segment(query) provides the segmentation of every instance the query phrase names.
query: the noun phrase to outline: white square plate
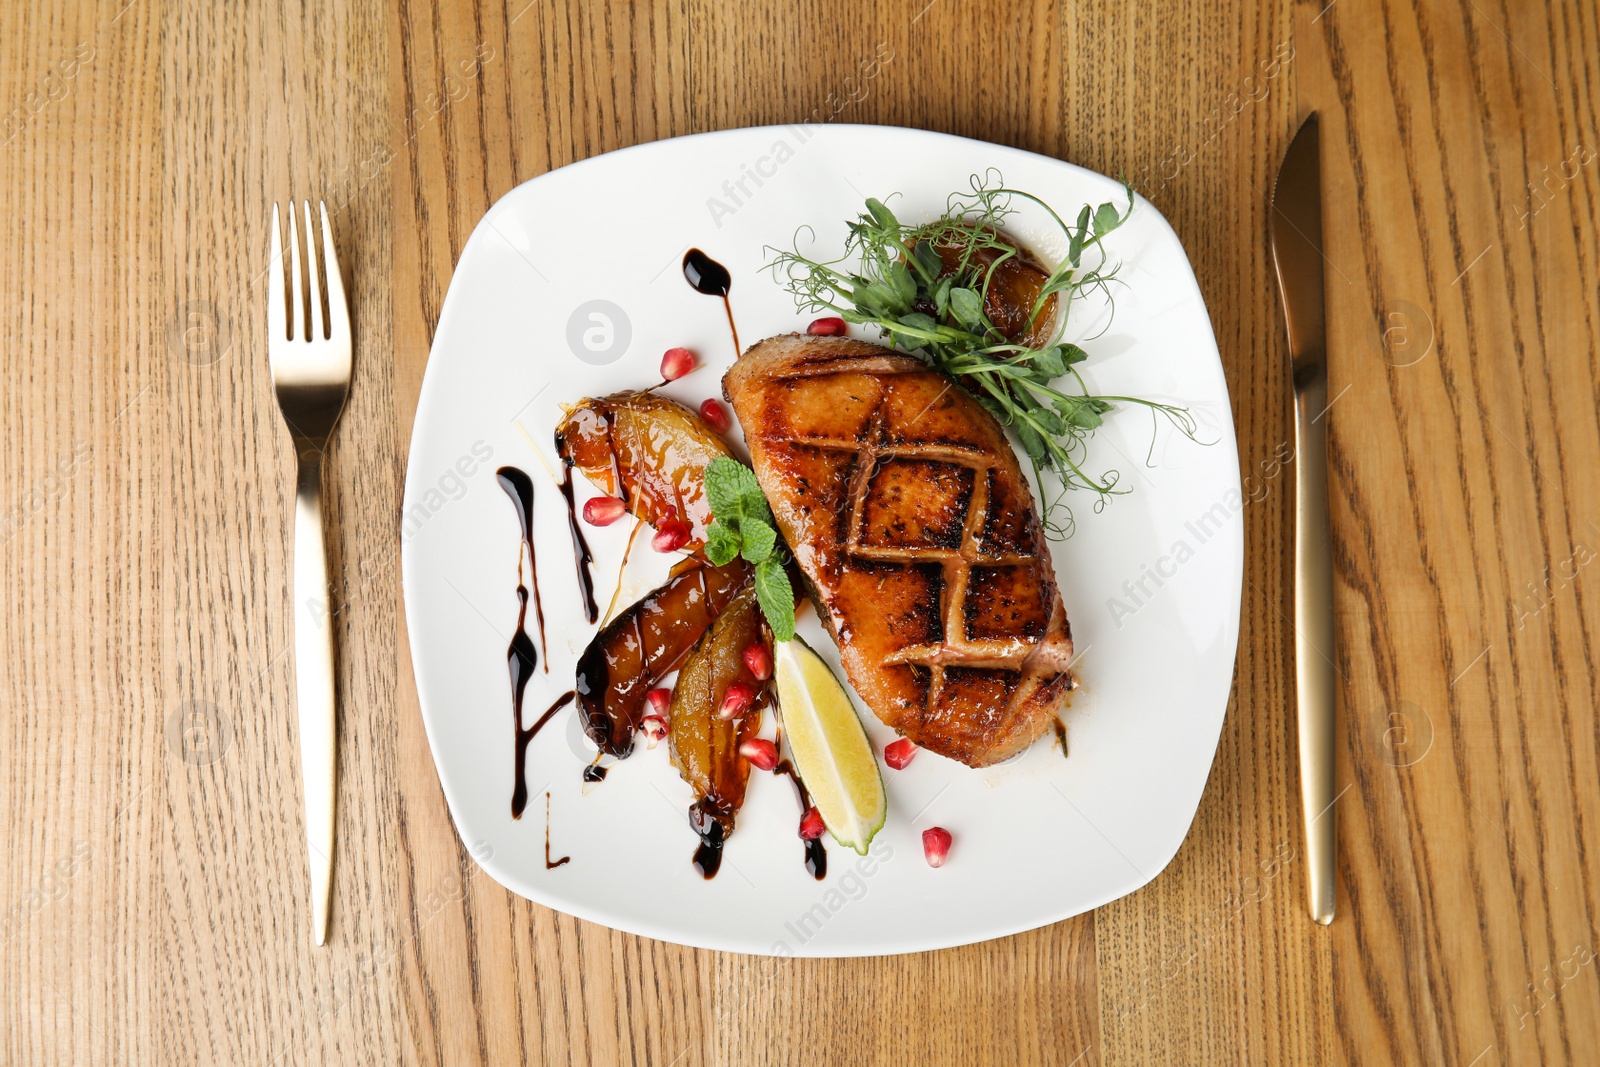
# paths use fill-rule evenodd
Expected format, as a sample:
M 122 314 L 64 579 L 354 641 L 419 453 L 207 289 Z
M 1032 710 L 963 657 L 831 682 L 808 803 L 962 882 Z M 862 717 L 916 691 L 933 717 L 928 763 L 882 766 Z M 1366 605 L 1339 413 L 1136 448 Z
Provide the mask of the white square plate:
M 437 328 L 417 413 L 405 488 L 403 578 L 413 661 L 431 749 L 457 830 L 490 875 L 515 893 L 587 920 L 687 945 L 777 955 L 850 956 L 936 949 L 1024 931 L 1091 909 L 1142 887 L 1171 861 L 1191 824 L 1211 766 L 1229 694 L 1238 635 L 1244 508 L 1226 383 L 1206 310 L 1184 250 L 1163 217 L 1143 198 L 1107 245 L 1122 268 L 1114 310 L 1075 303 L 1067 333 L 1091 353 L 1083 371 L 1094 391 L 1185 403 L 1201 424 L 1202 446 L 1124 404 L 1090 442 L 1090 470 L 1119 469 L 1128 492 L 1097 513 L 1087 492 L 1073 500 L 1077 533 L 1051 548 L 1078 649 L 1081 685 L 1066 713 L 1070 759 L 1049 735 L 1009 764 L 977 771 L 924 751 L 903 771 L 884 770 L 890 817 L 865 858 L 829 842 L 828 877 L 817 882 L 803 868 L 795 799 L 787 780 L 755 772 L 719 877 L 703 881 L 689 862 L 698 841 L 686 821 L 690 792 L 671 767 L 665 744 L 618 763 L 603 783 L 585 785 L 580 774 L 594 753 L 570 708 L 559 713 L 528 750 L 530 802 L 523 819 L 512 820 L 514 731 L 505 652 L 516 623 L 517 525 L 495 469 L 514 464 L 535 478 L 534 529 L 548 653 L 527 694 L 529 719 L 573 686 L 575 662 L 596 628 L 584 622 L 564 506 L 550 474 L 560 404 L 656 381 L 662 351 L 678 344 L 699 352 L 703 367 L 663 390 L 693 406 L 720 393 L 720 376 L 736 355 L 720 301 L 693 292 L 679 270 L 685 251 L 698 246 L 732 271 L 731 305 L 744 345 L 809 322 L 763 264 L 798 238 L 818 254 L 836 255 L 866 195 L 888 200 L 902 220 L 920 221 L 943 212 L 949 194 L 992 169 L 1073 219 L 1083 203 L 1124 202 L 1120 183 L 1060 161 L 972 140 L 907 129 L 835 125 L 734 130 L 652 143 L 576 163 L 518 186 L 490 209 L 463 250 Z M 591 533 L 601 609 L 616 589 L 628 521 Z M 641 536 L 618 605 L 631 601 L 665 575 L 666 563 Z M 1021 210 L 1007 228 L 1050 262 L 1064 251 L 1040 213 Z M 919 833 L 933 824 L 949 828 L 956 841 L 944 868 L 924 864 Z M 808 612 L 801 635 L 836 662 L 831 643 Z M 868 735 L 879 748 L 895 735 L 863 709 Z M 546 869 L 546 791 L 552 854 L 572 861 Z M 594 491 L 577 477 L 579 506 Z

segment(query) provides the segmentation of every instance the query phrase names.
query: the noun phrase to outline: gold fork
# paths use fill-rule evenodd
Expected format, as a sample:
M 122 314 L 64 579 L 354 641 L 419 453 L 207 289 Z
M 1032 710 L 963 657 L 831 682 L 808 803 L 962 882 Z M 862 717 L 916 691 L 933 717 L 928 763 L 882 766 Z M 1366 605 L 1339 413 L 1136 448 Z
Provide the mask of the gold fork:
M 322 470 L 325 450 L 349 391 L 352 345 L 348 312 L 326 207 L 319 202 L 327 303 L 327 330 L 323 323 L 315 235 L 310 202 L 304 201 L 304 261 L 293 201 L 287 206 L 291 299 L 286 302 L 279 209 L 273 204 L 269 274 L 269 360 L 278 402 L 296 449 L 298 469 L 293 566 L 295 670 L 305 823 L 311 879 L 314 939 L 318 946 L 326 943 L 331 897 L 337 787 L 335 678 L 327 567 L 323 537 Z

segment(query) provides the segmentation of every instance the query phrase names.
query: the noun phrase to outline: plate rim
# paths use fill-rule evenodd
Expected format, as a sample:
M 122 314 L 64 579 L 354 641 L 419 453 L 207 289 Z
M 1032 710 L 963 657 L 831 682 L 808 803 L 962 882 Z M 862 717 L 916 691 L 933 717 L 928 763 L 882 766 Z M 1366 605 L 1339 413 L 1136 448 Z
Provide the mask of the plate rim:
M 1114 178 L 1072 162 L 1009 145 L 917 127 L 853 123 L 792 123 L 703 131 L 628 145 L 547 170 L 509 188 L 484 211 L 457 256 L 432 334 L 409 436 L 401 506 L 401 582 L 410 666 L 431 759 L 457 838 L 474 863 L 506 890 L 555 911 L 618 931 L 687 947 L 779 958 L 854 958 L 931 951 L 979 943 L 1042 928 L 1097 909 L 1145 888 L 1167 869 L 1187 841 L 1206 794 L 1237 684 L 1237 661 L 1241 636 L 1245 546 L 1243 508 L 1230 514 L 1227 525 L 1237 533 L 1237 549 L 1226 562 L 1237 577 L 1233 582 L 1235 607 L 1224 617 L 1233 634 L 1229 646 L 1228 687 L 1224 694 L 1199 793 L 1165 857 L 1147 875 L 1140 871 L 1118 888 L 1096 896 L 1092 904 L 1070 904 L 1052 918 L 1003 923 L 975 936 L 909 936 L 901 930 L 891 945 L 864 938 L 845 946 L 824 946 L 824 951 L 781 953 L 754 943 L 741 934 L 699 939 L 662 926 L 645 917 L 615 914 L 571 898 L 554 899 L 501 865 L 495 853 L 480 858 L 469 844 L 458 809 L 458 796 L 441 764 L 423 682 L 424 670 L 414 613 L 418 609 L 413 568 L 419 565 L 403 533 L 404 516 L 413 504 L 413 478 L 420 478 L 418 428 L 439 400 L 430 389 L 439 355 L 439 339 L 454 316 L 461 265 L 493 226 L 489 221 L 513 195 L 552 175 L 681 142 L 730 139 L 809 128 L 809 136 L 894 134 L 1029 157 L 1097 181 L 1116 182 Z M 1163 212 L 1135 190 L 1142 213 L 1152 216 L 1183 256 L 1189 294 L 1204 312 L 1206 359 L 1201 361 L 1227 403 L 1225 433 L 1216 444 L 1226 446 L 1232 458 L 1225 489 L 1242 494 L 1237 430 L 1226 373 L 1210 313 L 1189 252 Z

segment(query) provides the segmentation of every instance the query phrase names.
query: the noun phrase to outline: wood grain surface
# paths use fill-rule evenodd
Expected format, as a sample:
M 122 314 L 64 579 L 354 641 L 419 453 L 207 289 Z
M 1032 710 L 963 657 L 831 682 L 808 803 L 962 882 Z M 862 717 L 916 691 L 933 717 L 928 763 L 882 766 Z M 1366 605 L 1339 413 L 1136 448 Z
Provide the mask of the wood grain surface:
M 198 4 L 190 0 L 0 5 L 0 747 L 0 1063 L 1326 1063 L 1593 1064 L 1600 1048 L 1600 608 L 1600 225 L 1600 16 L 1589 0 L 1351 0 L 1209 4 L 956 0 L 724 5 L 697 0 Z M 1192 257 L 1223 353 L 1246 480 L 1247 579 L 1235 689 L 1209 784 L 1187 842 L 1164 874 L 1133 896 L 1039 931 L 961 949 L 884 959 L 789 962 L 684 949 L 573 920 L 511 896 L 479 872 L 448 818 L 416 705 L 399 594 L 399 504 L 407 442 L 433 327 L 460 248 L 487 207 L 520 181 L 607 150 L 701 130 L 795 121 L 899 124 L 965 134 L 1129 175 L 1169 219 Z M 329 198 L 355 314 L 356 379 L 328 466 L 342 708 L 342 802 L 331 947 L 311 947 L 293 721 L 288 575 L 293 457 L 271 393 L 264 325 L 267 205 L 288 195 Z M 1325 930 L 1306 918 L 1299 852 L 1286 543 L 1288 380 L 1266 242 L 1268 192 L 1287 139 L 1311 108 L 1323 121 L 1341 721 L 1338 919 Z

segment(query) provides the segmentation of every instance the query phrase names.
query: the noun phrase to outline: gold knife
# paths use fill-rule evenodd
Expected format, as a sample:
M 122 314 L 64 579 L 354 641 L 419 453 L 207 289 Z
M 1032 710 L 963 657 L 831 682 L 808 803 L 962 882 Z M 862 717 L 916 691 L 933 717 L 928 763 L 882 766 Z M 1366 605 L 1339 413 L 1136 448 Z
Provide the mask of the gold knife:
M 1296 413 L 1295 602 L 1294 619 L 1298 740 L 1309 909 L 1313 919 L 1323 926 L 1332 922 L 1335 904 L 1334 729 L 1334 639 L 1331 541 L 1327 489 L 1327 384 L 1321 196 L 1318 121 L 1314 111 L 1305 120 L 1287 150 L 1275 184 L 1270 221 L 1270 238 L 1289 342 Z

